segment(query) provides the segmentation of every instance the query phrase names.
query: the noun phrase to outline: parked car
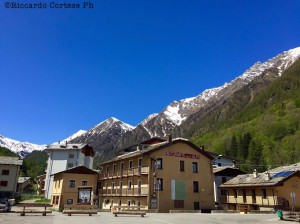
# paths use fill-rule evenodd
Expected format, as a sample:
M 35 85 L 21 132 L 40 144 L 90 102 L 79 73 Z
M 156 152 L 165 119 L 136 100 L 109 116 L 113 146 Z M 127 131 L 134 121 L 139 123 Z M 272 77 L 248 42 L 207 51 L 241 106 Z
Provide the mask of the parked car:
M 10 212 L 11 210 L 11 204 L 8 200 L 2 199 L 0 199 L 0 211 L 6 212 Z

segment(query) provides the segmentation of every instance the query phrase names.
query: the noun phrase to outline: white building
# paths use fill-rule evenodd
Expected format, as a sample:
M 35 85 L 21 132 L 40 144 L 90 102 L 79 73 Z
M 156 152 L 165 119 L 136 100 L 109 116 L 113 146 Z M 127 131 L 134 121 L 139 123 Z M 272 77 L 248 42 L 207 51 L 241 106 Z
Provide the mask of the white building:
M 79 166 L 84 166 L 90 169 L 94 168 L 93 167 L 93 162 L 94 152 L 92 147 L 87 144 L 69 144 L 65 142 L 61 144 L 59 143 L 55 143 L 47 146 L 45 150 L 48 154 L 49 158 L 48 158 L 46 174 L 45 185 L 45 198 L 50 199 L 52 190 L 53 180 L 53 176 L 52 174 L 64 171 L 71 168 Z

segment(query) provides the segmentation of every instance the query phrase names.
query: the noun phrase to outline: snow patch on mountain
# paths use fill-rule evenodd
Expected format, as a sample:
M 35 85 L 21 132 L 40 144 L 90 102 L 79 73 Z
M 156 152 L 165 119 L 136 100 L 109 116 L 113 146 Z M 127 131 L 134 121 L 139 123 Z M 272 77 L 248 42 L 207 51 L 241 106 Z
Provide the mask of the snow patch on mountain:
M 158 115 L 158 113 L 154 113 L 150 115 L 145 119 L 141 122 L 139 124 L 144 126 L 146 124 L 152 119 Z
M 82 130 L 80 130 L 78 131 L 67 138 L 63 140 L 59 141 L 62 142 L 68 142 L 86 133 L 88 131 Z
M 23 157 L 35 150 L 36 150 L 40 151 L 45 149 L 46 147 L 46 145 L 40 145 L 27 142 L 23 142 L 11 139 L 4 136 L 0 134 L 0 146 L 7 148 L 13 152 L 16 153 L 22 157 Z

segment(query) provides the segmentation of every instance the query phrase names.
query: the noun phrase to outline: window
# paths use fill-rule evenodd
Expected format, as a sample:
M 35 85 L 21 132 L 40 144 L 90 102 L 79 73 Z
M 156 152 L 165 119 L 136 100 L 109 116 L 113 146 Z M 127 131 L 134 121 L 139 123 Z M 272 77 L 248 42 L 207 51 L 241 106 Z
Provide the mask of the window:
M 221 189 L 221 194 L 222 196 L 226 196 L 227 194 L 227 190 Z
M 123 161 L 120 165 L 120 170 L 123 170 L 124 166 L 124 165 Z
M 123 187 L 123 182 L 121 180 L 120 185 L 120 189 L 124 188 Z
M 141 167 L 142 165 L 142 161 L 141 157 L 138 161 L 138 166 Z
M 180 161 L 180 171 L 182 171 L 183 173 L 184 169 L 184 161 Z
M 116 169 L 116 164 L 114 164 L 113 166 L 113 170 L 115 173 Z
M 109 170 L 109 166 L 106 167 L 106 171 L 108 174 Z
M 72 168 L 73 167 L 73 163 L 68 163 L 67 166 L 68 168 Z
M 9 170 L 2 170 L 2 175 L 9 175 Z
M 198 181 L 193 181 L 193 192 L 197 193 L 198 191 L 199 193 L 199 188 Z
M 133 161 L 131 161 L 133 160 L 129 161 L 129 168 L 131 169 L 133 166 Z
M 75 180 L 70 180 L 69 184 L 69 188 L 75 188 Z
M 82 181 L 82 186 L 87 186 L 87 181 Z
M 163 169 L 163 162 L 162 158 L 158 158 L 156 161 L 156 168 L 159 169 Z
M 184 208 L 184 200 L 174 200 L 174 208 Z
M 131 201 L 129 199 L 127 202 L 127 206 L 130 206 L 131 205 Z
M 163 179 L 161 178 L 157 178 L 156 181 L 156 187 L 157 191 L 162 191 L 163 189 Z
M 7 187 L 8 183 L 8 181 L 0 181 L 0 186 L 5 187 Z
M 132 187 L 132 181 L 128 181 L 128 189 L 131 189 Z
M 198 173 L 198 163 L 197 162 L 193 162 L 192 165 L 193 173 Z
M 112 185 L 112 189 L 116 188 L 115 187 L 115 183 L 113 181 Z
M 69 158 L 74 158 L 75 157 L 74 154 L 69 154 Z
M 73 204 L 73 199 L 67 199 L 67 204 Z

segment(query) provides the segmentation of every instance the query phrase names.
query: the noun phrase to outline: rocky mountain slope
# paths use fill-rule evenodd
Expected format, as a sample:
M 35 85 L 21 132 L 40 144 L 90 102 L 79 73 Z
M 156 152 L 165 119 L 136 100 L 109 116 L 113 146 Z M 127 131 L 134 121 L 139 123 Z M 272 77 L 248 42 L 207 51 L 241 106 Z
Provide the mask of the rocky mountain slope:
M 215 109 L 217 107 L 221 105 L 229 98 L 242 89 L 247 87 L 251 82 L 261 76 L 264 76 L 263 83 L 268 83 L 281 76 L 282 72 L 292 65 L 300 57 L 300 47 L 284 52 L 264 62 L 257 62 L 240 76 L 230 82 L 219 87 L 206 90 L 197 96 L 173 102 L 158 114 L 151 115 L 138 125 L 134 127 L 124 129 L 119 127 L 123 122 L 119 121 L 117 125 L 107 125 L 113 129 L 105 128 L 105 131 L 101 131 L 101 127 L 96 128 L 97 131 L 94 130 L 96 126 L 89 131 L 84 137 L 82 136 L 75 139 L 72 141 L 86 142 L 91 144 L 97 152 L 98 156 L 108 158 L 114 155 L 115 152 L 155 136 L 163 137 L 170 133 L 176 136 L 190 136 L 189 132 L 189 128 Z M 262 88 L 257 88 L 257 92 L 266 85 L 257 84 Z

